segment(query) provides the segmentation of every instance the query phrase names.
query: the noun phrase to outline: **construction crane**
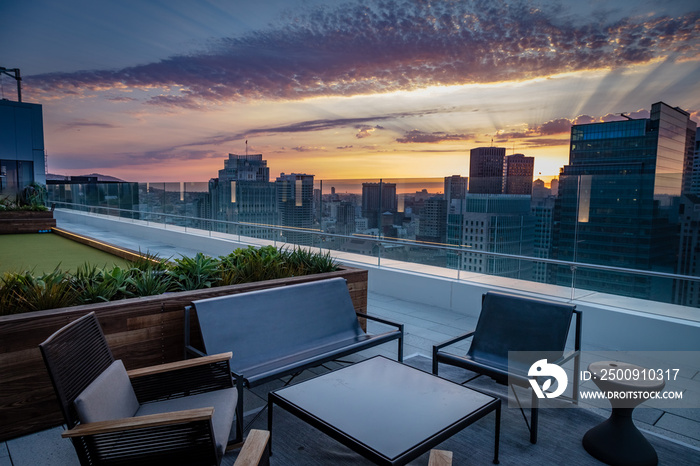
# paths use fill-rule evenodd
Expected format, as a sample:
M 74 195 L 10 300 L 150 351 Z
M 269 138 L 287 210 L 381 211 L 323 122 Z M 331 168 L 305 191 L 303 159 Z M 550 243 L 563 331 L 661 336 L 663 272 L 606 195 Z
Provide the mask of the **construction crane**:
M 13 78 L 16 80 L 17 84 L 18 101 L 22 103 L 21 90 L 21 79 L 20 72 L 19 68 L 10 69 L 2 67 L 0 67 L 0 74 L 4 74 Z

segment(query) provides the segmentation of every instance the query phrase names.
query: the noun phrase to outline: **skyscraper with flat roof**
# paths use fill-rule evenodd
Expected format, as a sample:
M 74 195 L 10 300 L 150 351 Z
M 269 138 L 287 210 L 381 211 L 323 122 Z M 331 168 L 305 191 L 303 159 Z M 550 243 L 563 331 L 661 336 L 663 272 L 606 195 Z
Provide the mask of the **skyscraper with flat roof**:
M 444 177 L 444 196 L 449 206 L 452 200 L 463 200 L 468 192 L 468 178 L 457 175 Z
M 362 214 L 368 221 L 369 228 L 380 228 L 382 223 L 381 220 L 381 215 L 387 212 L 394 214 L 397 212 L 398 204 L 396 193 L 396 183 L 362 183 Z
M 652 105 L 649 119 L 629 119 L 621 121 L 575 125 L 571 128 L 570 161 L 561 171 L 558 198 L 555 205 L 552 258 L 563 260 L 644 270 L 674 272 L 678 250 L 678 207 L 685 180 L 690 176 L 687 169 L 693 143 L 687 139 L 694 134 L 695 124 L 684 110 L 659 102 Z M 573 283 L 579 288 L 670 302 L 672 286 L 670 280 L 583 267 L 577 267 Z M 568 286 L 572 285 L 572 269 L 568 266 L 556 266 L 552 268 L 554 283 Z
M 2 99 L 0 103 L 0 120 L 1 124 L 0 137 L 0 195 L 14 195 L 32 182 L 46 184 L 43 121 L 43 114 L 42 105 L 38 104 L 11 101 Z
M 280 222 L 281 225 L 298 229 L 312 229 L 314 222 L 314 175 L 300 174 L 287 174 L 281 173 L 275 183 Z M 313 235 L 299 231 L 286 231 L 284 234 L 286 241 L 292 244 L 311 244 L 313 240 Z
M 503 193 L 504 160 L 506 149 L 497 147 L 480 147 L 471 149 L 470 154 L 469 188 L 469 193 L 474 194 L 499 194 Z
M 534 235 L 535 219 L 530 210 L 530 196 L 522 195 L 493 195 L 468 193 L 460 213 L 448 213 L 447 243 L 462 247 L 464 251 L 459 254 L 448 252 L 447 261 L 449 267 L 466 271 L 512 278 L 531 280 L 533 273 L 533 262 L 482 254 L 484 251 L 489 252 L 533 257 L 534 253 Z
M 534 157 L 528 157 L 523 154 L 515 154 L 505 157 L 505 187 L 504 194 L 521 195 L 528 195 L 532 194 L 534 166 Z

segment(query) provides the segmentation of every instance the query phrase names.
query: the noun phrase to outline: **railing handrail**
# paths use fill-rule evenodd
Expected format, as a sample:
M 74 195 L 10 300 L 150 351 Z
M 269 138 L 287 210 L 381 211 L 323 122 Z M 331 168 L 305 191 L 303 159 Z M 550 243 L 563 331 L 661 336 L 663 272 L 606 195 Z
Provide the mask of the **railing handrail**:
M 424 248 L 449 251 L 459 254 L 478 254 L 491 257 L 519 260 L 566 266 L 574 270 L 582 268 L 606 271 L 680 280 L 700 281 L 700 277 L 663 272 L 634 269 L 619 267 L 528 256 L 517 255 L 479 250 L 470 250 L 463 246 L 448 246 L 415 240 L 402 240 L 382 238 L 377 238 L 367 235 L 342 235 L 334 233 L 329 233 L 314 229 L 278 226 L 254 223 L 230 221 L 156 212 L 145 212 L 136 210 L 105 206 L 98 206 L 73 203 L 62 201 L 51 201 L 55 205 L 77 206 L 81 208 L 102 209 L 127 213 L 135 213 L 141 215 L 151 215 L 216 223 L 220 224 L 251 227 L 257 227 L 274 231 L 304 233 L 324 237 L 351 238 L 360 238 L 376 243 L 386 243 L 406 246 L 411 245 Z

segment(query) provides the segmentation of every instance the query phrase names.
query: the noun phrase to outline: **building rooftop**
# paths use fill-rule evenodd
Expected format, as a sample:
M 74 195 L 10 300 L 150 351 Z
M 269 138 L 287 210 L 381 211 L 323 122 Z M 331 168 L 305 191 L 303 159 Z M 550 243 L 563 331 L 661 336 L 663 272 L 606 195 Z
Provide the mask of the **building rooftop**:
M 603 399 L 603 403 L 583 405 L 581 409 L 548 409 L 540 417 L 540 440 L 536 446 L 528 442 L 525 424 L 517 409 L 505 408 L 501 434 L 501 464 L 561 464 L 565 457 L 568 464 L 594 465 L 600 463 L 588 455 L 581 445 L 581 435 L 610 414 Z M 368 296 L 368 312 L 373 315 L 404 323 L 406 334 L 404 350 L 408 363 L 427 370 L 433 345 L 473 329 L 476 323 L 476 316 L 437 305 L 430 305 L 405 297 L 378 292 L 383 286 L 374 282 Z M 658 451 L 661 464 L 700 464 L 700 409 L 660 409 L 652 407 L 635 409 L 635 422 Z M 14 466 L 44 464 L 70 465 L 78 463 L 71 442 L 60 438 L 60 427 L 0 443 L 0 466 Z M 157 253 L 164 257 L 195 254 L 198 250 L 177 247 L 149 238 L 80 224 L 60 220 L 59 227 L 125 248 Z M 462 454 L 467 452 L 473 464 L 489 464 L 492 451 L 492 419 L 484 418 L 458 434 L 439 448 L 451 449 Z M 311 432 L 310 443 L 320 442 L 321 448 L 333 453 L 337 449 L 348 464 L 364 464 L 363 459 L 343 450 L 342 446 Z M 484 376 L 468 384 L 505 397 L 505 387 L 496 385 Z M 358 359 L 380 354 L 395 359 L 395 345 L 385 345 L 360 353 Z M 700 369 L 691 377 L 682 381 L 683 389 L 700 393 Z M 596 360 L 596 348 L 589 347 L 582 368 Z M 308 373 L 306 377 L 339 367 L 335 362 Z M 308 453 L 299 445 L 299 451 L 291 457 L 303 464 Z M 257 405 L 246 406 L 247 414 L 251 414 L 265 403 L 264 398 L 258 397 Z M 441 369 L 441 375 L 459 380 L 463 374 Z M 276 439 L 285 436 L 280 428 L 275 438 L 275 447 L 283 451 L 286 447 Z M 272 464 L 286 464 L 284 453 L 272 458 Z M 232 464 L 237 452 L 229 452 L 222 464 Z M 371 275 L 370 281 L 383 280 L 382 275 Z M 265 416 L 261 416 L 258 427 L 265 428 Z M 209 253 L 214 255 L 220 254 L 216 249 L 212 249 Z M 460 456 L 455 456 L 455 464 L 460 464 Z M 426 464 L 420 458 L 415 464 Z M 370 331 L 373 325 L 382 325 L 370 322 Z M 314 445 L 309 444 L 307 450 L 311 450 Z

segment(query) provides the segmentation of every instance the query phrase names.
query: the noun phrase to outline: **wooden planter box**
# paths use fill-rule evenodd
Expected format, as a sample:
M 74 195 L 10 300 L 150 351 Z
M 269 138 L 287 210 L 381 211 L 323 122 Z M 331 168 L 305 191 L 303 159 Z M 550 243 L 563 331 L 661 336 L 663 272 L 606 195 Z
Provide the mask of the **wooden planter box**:
M 122 359 L 128 370 L 184 359 L 184 307 L 195 300 L 336 277 L 345 277 L 356 311 L 367 313 L 367 270 L 343 268 L 335 272 L 183 292 L 168 293 L 152 297 L 134 298 L 106 303 L 86 305 L 0 317 L 0 428 L 0 442 L 62 424 L 63 419 L 39 350 L 38 345 L 54 332 L 69 322 L 90 312 L 95 311 L 116 359 Z M 304 303 L 290 303 L 290 312 L 294 312 L 294 306 Z
M 35 233 L 41 231 L 47 231 L 56 226 L 56 220 L 54 219 L 52 211 L 0 211 L 0 234 Z

